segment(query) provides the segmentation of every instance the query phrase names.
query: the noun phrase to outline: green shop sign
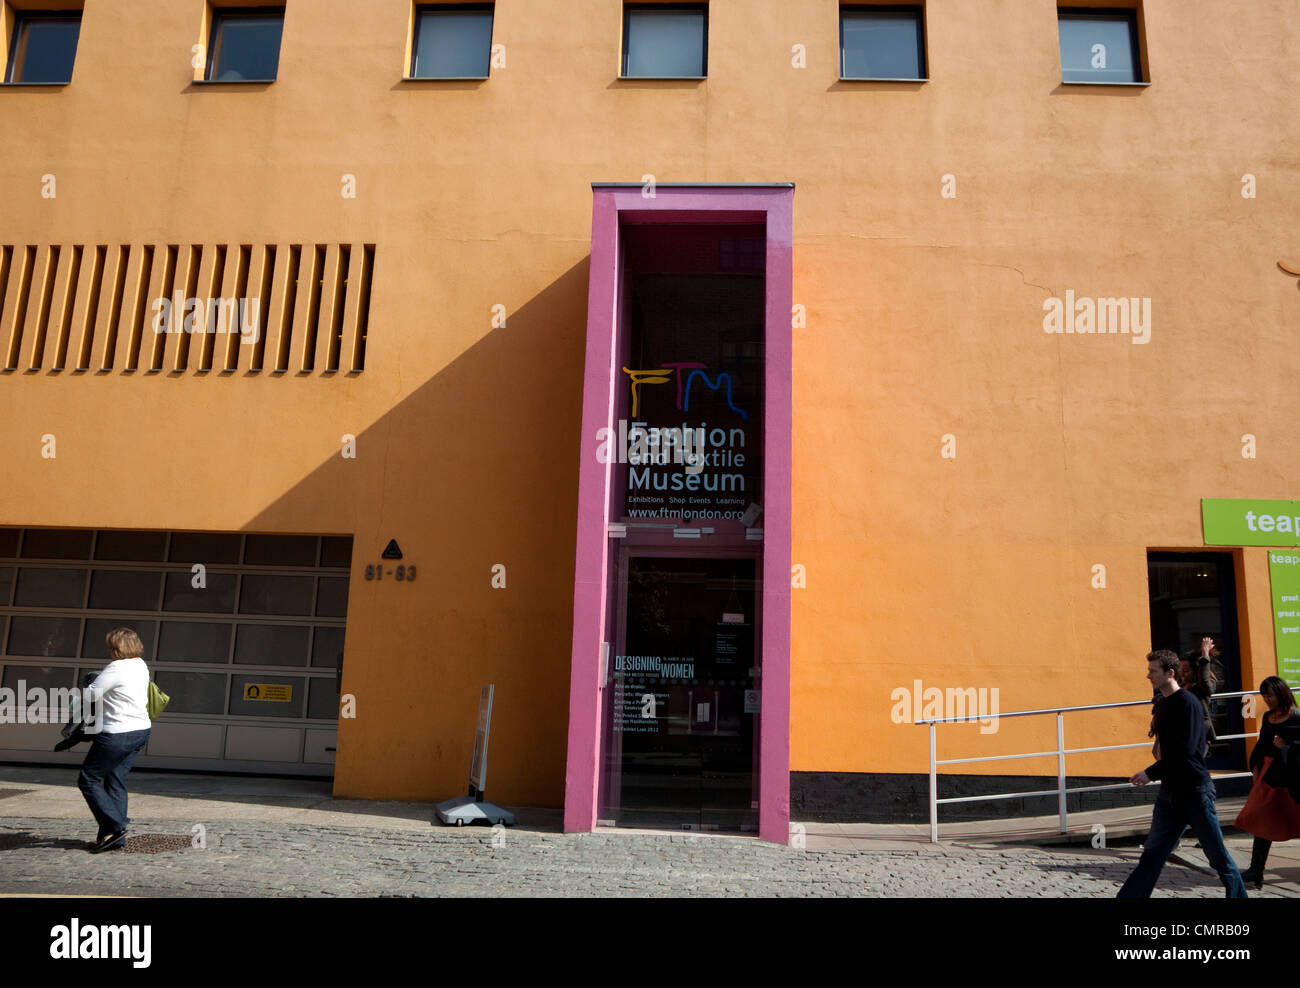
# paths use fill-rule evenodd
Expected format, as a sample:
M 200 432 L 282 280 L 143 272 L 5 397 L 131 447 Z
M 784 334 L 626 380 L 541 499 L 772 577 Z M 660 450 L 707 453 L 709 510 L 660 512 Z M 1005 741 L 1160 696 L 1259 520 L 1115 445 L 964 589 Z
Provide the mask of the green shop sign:
M 1291 500 L 1217 499 L 1202 499 L 1203 530 L 1205 545 L 1242 546 L 1300 546 L 1300 501 Z
M 1277 674 L 1294 688 L 1300 687 L 1300 552 L 1278 551 L 1269 551 L 1269 564 L 1277 660 Z

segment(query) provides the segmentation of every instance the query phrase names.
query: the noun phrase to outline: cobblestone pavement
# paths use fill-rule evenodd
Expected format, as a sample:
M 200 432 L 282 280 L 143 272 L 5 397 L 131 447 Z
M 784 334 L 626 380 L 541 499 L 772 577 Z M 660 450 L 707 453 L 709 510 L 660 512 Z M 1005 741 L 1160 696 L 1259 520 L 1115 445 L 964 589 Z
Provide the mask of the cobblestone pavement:
M 0 820 L 0 893 L 195 896 L 635 896 L 1111 897 L 1135 864 L 1137 848 L 1048 848 L 1000 845 L 924 845 L 872 851 L 799 850 L 741 838 L 609 833 L 561 834 L 538 829 L 434 828 L 427 831 L 219 821 L 207 827 L 205 849 L 167 850 L 180 842 L 139 837 L 186 835 L 188 828 L 173 820 L 133 819 L 134 853 L 116 851 L 94 856 L 84 850 L 88 827 L 86 821 L 6 817 Z M 1222 897 L 1218 878 L 1170 862 L 1161 877 L 1156 897 Z M 1255 895 L 1278 896 L 1267 887 Z

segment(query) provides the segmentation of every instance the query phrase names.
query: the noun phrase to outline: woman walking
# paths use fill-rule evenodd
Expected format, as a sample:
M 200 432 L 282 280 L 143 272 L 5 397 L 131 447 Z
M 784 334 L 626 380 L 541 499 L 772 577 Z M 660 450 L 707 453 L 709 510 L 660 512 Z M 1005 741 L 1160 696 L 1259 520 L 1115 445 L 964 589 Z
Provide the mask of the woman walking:
M 1261 682 L 1259 689 L 1269 710 L 1261 723 L 1260 735 L 1248 763 L 1255 778 L 1247 800 L 1235 822 L 1236 826 L 1254 836 L 1250 868 L 1242 873 L 1243 880 L 1261 889 L 1263 882 L 1263 871 L 1272 842 L 1300 838 L 1300 807 L 1288 792 L 1285 766 L 1287 745 L 1300 743 L 1300 715 L 1291 689 L 1281 677 L 1269 676 Z
M 100 705 L 100 731 L 91 734 L 92 742 L 77 782 L 99 826 L 98 839 L 86 849 L 98 854 L 125 844 L 128 821 L 126 779 L 137 753 L 148 741 L 151 724 L 147 711 L 149 680 L 148 668 L 142 657 L 144 646 L 138 634 L 129 628 L 120 627 L 108 632 L 106 639 L 111 660 L 89 688 Z

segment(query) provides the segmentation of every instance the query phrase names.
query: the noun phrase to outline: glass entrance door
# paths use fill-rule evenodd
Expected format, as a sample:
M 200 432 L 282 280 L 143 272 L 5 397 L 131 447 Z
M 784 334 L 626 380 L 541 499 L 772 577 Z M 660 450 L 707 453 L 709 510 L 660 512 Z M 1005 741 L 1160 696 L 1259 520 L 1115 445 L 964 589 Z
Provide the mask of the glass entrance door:
M 1215 692 L 1234 692 L 1242 690 L 1233 556 L 1227 552 L 1188 553 L 1148 552 L 1149 591 L 1153 649 L 1172 649 L 1185 659 L 1201 655 L 1200 643 L 1207 637 L 1213 641 L 1212 663 L 1217 681 Z M 1239 770 L 1247 757 L 1242 739 L 1211 744 L 1206 766 L 1215 770 Z M 1244 731 L 1241 706 L 1237 701 L 1216 701 L 1212 707 L 1215 736 L 1239 734 Z
M 625 594 L 618 644 L 611 671 L 610 763 L 606 789 L 609 813 L 619 825 L 738 831 L 757 830 L 756 747 L 758 665 L 757 602 L 757 561 L 754 557 L 704 558 L 624 554 Z

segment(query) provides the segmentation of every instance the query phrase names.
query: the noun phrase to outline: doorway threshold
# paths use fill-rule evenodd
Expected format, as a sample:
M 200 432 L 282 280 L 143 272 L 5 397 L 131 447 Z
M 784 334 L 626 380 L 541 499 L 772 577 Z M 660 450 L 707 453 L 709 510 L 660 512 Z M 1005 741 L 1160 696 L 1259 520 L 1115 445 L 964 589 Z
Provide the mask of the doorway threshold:
M 732 830 L 694 829 L 675 829 L 638 826 L 622 826 L 612 825 L 607 822 L 601 822 L 593 829 L 592 833 L 649 836 L 692 837 L 714 837 L 756 841 L 760 839 L 756 831 L 741 832 Z

